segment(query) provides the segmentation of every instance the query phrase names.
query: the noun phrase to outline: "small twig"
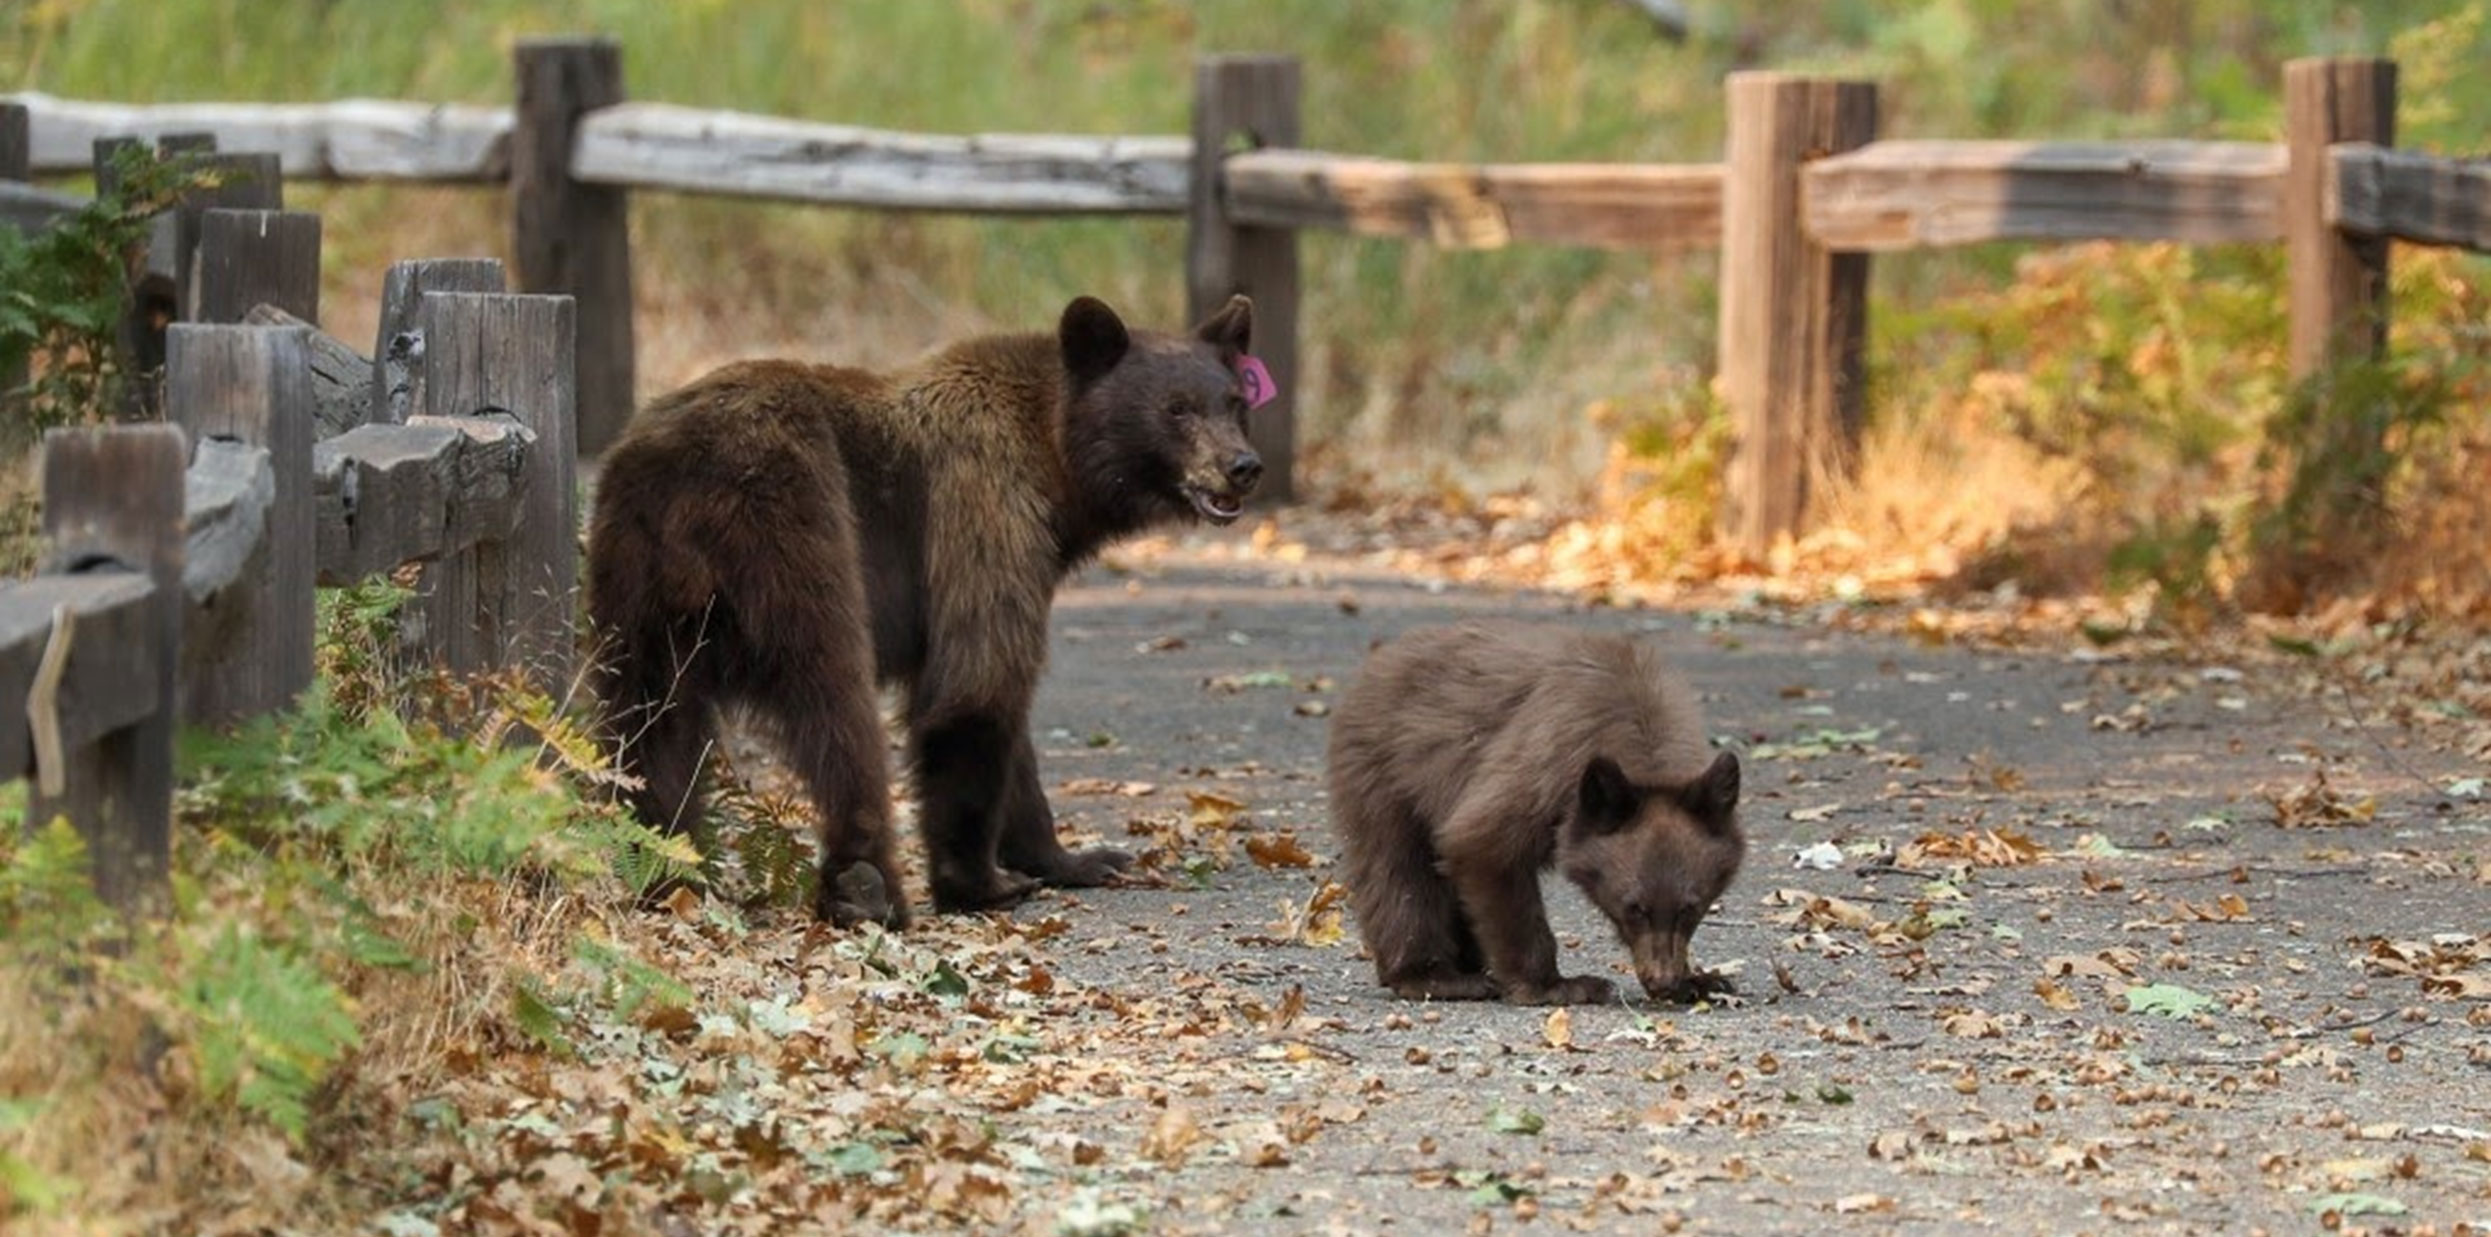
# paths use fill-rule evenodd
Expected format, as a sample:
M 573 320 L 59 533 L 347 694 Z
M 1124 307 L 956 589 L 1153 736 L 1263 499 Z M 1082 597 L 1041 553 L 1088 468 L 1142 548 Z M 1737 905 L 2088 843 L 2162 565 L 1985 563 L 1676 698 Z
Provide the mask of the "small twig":
M 2382 1011 L 2367 1017 L 2320 1027 L 2314 1029 L 2315 1033 L 2325 1033 L 2355 1029 L 2372 1025 L 2395 1016 L 2400 1011 L 2392 1009 Z
M 2321 666 L 2321 675 L 2328 685 L 2334 687 L 2341 698 L 2345 709 L 2346 717 L 2394 770 L 2422 788 L 2433 798 L 2445 799 L 2448 793 L 2416 770 L 2378 736 L 2363 717 L 2348 685 L 2332 666 Z
M 2143 877 L 2149 883 L 2174 883 L 2216 878 L 2241 873 L 2259 873 L 2285 879 L 2300 879 L 2352 875 L 2367 875 L 2371 869 L 2362 865 L 2346 865 L 2312 868 L 2294 868 L 2269 865 L 2232 865 L 2232 866 L 2193 872 Z
M 1285 1045 L 1292 1045 L 1302 1048 L 1308 1052 L 1340 1063 L 1355 1064 L 1359 1058 L 1347 1051 L 1301 1038 L 1291 1037 L 1275 1038 L 1273 1042 Z

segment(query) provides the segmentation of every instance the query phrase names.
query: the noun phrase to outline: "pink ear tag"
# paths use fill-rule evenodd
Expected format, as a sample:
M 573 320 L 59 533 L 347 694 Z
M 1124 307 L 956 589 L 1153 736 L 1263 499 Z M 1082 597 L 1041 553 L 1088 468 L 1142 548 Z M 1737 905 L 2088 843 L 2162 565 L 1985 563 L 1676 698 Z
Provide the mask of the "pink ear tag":
M 1240 355 L 1238 366 L 1242 386 L 1249 408 L 1258 408 L 1277 398 L 1277 386 L 1261 359 L 1248 355 Z

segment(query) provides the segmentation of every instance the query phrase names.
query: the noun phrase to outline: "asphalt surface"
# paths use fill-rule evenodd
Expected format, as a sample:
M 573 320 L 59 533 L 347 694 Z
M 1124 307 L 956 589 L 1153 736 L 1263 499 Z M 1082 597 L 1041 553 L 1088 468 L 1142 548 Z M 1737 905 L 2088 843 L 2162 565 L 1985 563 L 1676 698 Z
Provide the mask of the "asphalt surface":
M 1017 913 L 1070 925 L 1034 946 L 1062 979 L 1120 996 L 1089 1015 L 1111 1034 L 1124 998 L 1197 1007 L 1199 1023 L 1117 1040 L 1130 1084 L 1018 1120 L 1057 1123 L 1108 1150 L 1056 1231 L 1075 1232 L 1100 1202 L 1165 1232 L 1810 1231 L 2452 1231 L 2491 1219 L 2491 1005 L 2425 992 L 2421 976 L 2381 961 L 2382 941 L 2446 950 L 2437 965 L 2462 976 L 2463 934 L 2491 933 L 2491 805 L 2450 780 L 2484 773 L 2264 668 L 2168 663 L 2073 653 L 1982 650 L 1847 633 L 1767 613 L 1586 609 L 1556 596 L 1437 586 L 1343 564 L 1218 561 L 1179 549 L 1091 569 L 1057 601 L 1053 661 L 1035 716 L 1046 783 L 1071 834 L 1161 851 L 1156 885 L 1043 896 Z M 1401 1002 L 1377 985 L 1355 937 L 1309 944 L 1291 922 L 1328 877 L 1323 715 L 1372 643 L 1415 626 L 1470 616 L 1520 617 L 1650 634 L 1700 691 L 1714 735 L 1747 757 L 1748 866 L 1694 944 L 1699 964 L 1735 967 L 1743 997 L 1722 1007 L 1579 1007 L 1553 1028 L 1548 1009 Z M 1547 880 L 1567 973 L 1608 974 L 1635 992 L 1623 949 L 1580 895 Z M 1907 851 L 1914 839 L 1984 832 L 2026 844 L 2038 860 L 1996 868 Z M 1241 820 L 1183 829 L 1189 790 L 1244 803 Z M 1261 866 L 1242 843 L 1294 833 L 1314 866 Z M 1794 867 L 1794 854 L 1822 842 L 1844 851 L 1831 870 Z M 1138 794 L 1100 793 L 1098 780 L 1149 784 Z

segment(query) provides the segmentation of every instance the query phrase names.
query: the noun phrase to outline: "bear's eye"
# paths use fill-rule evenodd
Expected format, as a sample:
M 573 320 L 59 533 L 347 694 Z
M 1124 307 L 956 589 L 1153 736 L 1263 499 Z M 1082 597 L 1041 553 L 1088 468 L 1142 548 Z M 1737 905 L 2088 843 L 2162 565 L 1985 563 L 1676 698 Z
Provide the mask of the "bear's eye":
M 1178 399 L 1169 404 L 1166 411 L 1168 416 L 1172 418 L 1183 418 L 1196 415 L 1198 408 L 1194 401 L 1187 399 Z

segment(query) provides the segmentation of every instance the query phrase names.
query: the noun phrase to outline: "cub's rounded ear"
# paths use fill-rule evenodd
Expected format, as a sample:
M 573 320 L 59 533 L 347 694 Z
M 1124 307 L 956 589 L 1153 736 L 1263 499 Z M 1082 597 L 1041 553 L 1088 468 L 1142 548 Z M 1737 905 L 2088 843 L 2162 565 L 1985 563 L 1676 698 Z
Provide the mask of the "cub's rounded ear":
M 1718 754 L 1705 772 L 1687 786 L 1682 794 L 1682 802 L 1692 815 L 1716 833 L 1729 831 L 1741 791 L 1741 769 L 1736 755 L 1726 751 Z
M 1096 298 L 1083 296 L 1075 299 L 1065 309 L 1059 324 L 1059 340 L 1065 367 L 1077 382 L 1093 381 L 1113 369 L 1130 350 L 1131 338 L 1128 329 L 1112 308 Z
M 1596 756 L 1586 766 L 1579 785 L 1580 817 L 1584 824 L 1597 832 L 1605 832 L 1623 825 L 1635 816 L 1640 796 L 1619 765 L 1608 756 Z
M 1250 298 L 1242 294 L 1232 296 L 1226 304 L 1196 328 L 1197 338 L 1220 349 L 1226 358 L 1249 353 L 1251 346 L 1253 307 Z

